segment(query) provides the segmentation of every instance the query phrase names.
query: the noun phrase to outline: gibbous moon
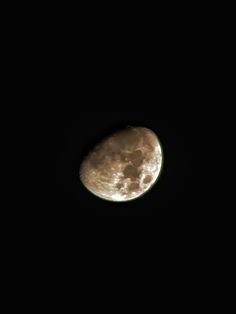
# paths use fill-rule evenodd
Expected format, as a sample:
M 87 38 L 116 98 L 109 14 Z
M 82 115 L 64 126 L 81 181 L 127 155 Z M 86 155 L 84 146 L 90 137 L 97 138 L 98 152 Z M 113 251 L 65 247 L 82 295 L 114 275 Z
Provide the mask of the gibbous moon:
M 80 178 L 85 187 L 91 192 L 98 197 L 109 201 L 122 202 L 132 200 L 139 197 L 148 191 L 158 179 L 161 169 L 163 161 L 163 155 L 160 143 L 155 133 L 148 128 L 140 127 L 128 127 L 111 135 L 100 142 L 94 148 L 85 158 L 82 162 L 80 169 Z

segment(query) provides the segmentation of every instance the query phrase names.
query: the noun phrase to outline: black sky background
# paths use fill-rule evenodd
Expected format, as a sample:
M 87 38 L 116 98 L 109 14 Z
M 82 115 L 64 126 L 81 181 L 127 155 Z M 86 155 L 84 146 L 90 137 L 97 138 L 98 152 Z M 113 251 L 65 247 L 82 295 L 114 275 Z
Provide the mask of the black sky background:
M 14 264 L 11 271 L 17 268 L 23 277 L 19 284 L 26 282 L 24 268 L 29 272 L 30 282 L 40 287 L 41 292 L 49 289 L 50 298 L 55 286 L 62 291 L 72 288 L 72 294 L 81 300 L 80 291 L 88 295 L 88 304 L 98 305 L 93 293 L 104 303 L 116 296 L 113 308 L 125 297 L 139 306 L 139 295 L 147 293 L 155 302 L 158 294 L 156 287 L 167 295 L 168 302 L 175 304 L 169 296 L 169 288 L 177 296 L 179 291 L 184 303 L 189 294 L 199 296 L 205 287 L 207 299 L 211 289 L 208 284 L 217 282 L 219 270 L 215 261 L 220 260 L 219 245 L 226 245 L 222 238 L 224 227 L 221 218 L 226 206 L 219 206 L 219 198 L 214 185 L 220 185 L 217 173 L 224 172 L 221 161 L 223 120 L 222 109 L 226 101 L 220 99 L 220 93 L 225 94 L 217 84 L 219 74 L 218 39 L 221 28 L 214 30 L 215 24 L 209 23 L 209 28 L 204 26 L 198 14 L 195 21 L 189 12 L 182 18 L 173 10 L 173 18 L 167 13 L 162 20 L 148 8 L 146 20 L 142 13 L 135 15 L 132 9 L 127 16 L 127 24 L 122 28 L 121 14 L 113 24 L 113 12 L 108 14 L 108 22 L 95 12 L 98 21 L 92 24 L 91 10 L 88 11 L 89 18 L 82 20 L 75 10 L 76 17 L 67 22 L 53 10 L 49 15 L 48 24 L 40 17 L 33 28 L 34 15 L 30 14 L 32 22 L 26 23 L 23 31 L 17 26 L 12 30 L 16 40 L 10 35 L 8 40 L 15 43 L 11 50 L 8 74 L 16 83 L 16 88 L 11 88 L 9 95 L 17 100 L 9 100 L 9 111 L 16 116 L 17 128 L 14 134 L 18 143 L 13 155 L 22 173 L 17 178 L 11 177 L 19 193 L 10 195 L 15 204 L 8 211 L 10 226 L 4 236 L 14 238 L 8 250 L 14 251 L 13 245 L 19 247 L 12 260 Z M 149 128 L 156 133 L 162 145 L 164 161 L 161 174 L 153 188 L 140 198 L 129 202 L 119 203 L 102 200 L 90 193 L 79 180 L 79 169 L 82 161 L 90 149 L 104 137 L 126 126 L 141 126 Z M 214 248 L 217 253 L 213 259 L 209 258 Z M 197 287 L 198 291 L 194 293 L 190 286 Z M 28 168 L 31 175 L 24 174 Z M 229 181 L 223 183 L 228 189 Z M 63 280 L 74 282 L 64 284 Z M 180 290 L 182 284 L 186 289 Z M 8 128 L 13 126 L 12 120 Z
M 67 70 L 61 68 L 60 80 L 53 85 L 54 95 L 53 106 L 50 106 L 48 123 L 52 136 L 52 147 L 54 157 L 55 177 L 51 184 L 51 190 L 50 194 L 56 216 L 60 219 L 82 221 L 86 218 L 96 221 L 109 221 L 109 217 L 115 217 L 116 221 L 147 221 L 158 223 L 162 221 L 167 224 L 191 226 L 199 221 L 204 213 L 200 205 L 203 192 L 201 174 L 203 170 L 204 142 L 204 132 L 206 125 L 206 108 L 209 98 L 206 71 L 202 72 L 204 64 L 198 50 L 187 54 L 177 51 L 173 55 L 169 46 L 159 53 L 157 58 L 153 55 L 144 58 L 140 64 L 138 57 L 128 52 L 126 56 L 118 59 L 119 51 L 113 55 L 88 54 L 88 67 L 81 80 L 76 79 L 76 72 L 72 66 L 67 75 Z M 81 161 L 86 154 L 102 137 L 128 125 L 148 127 L 156 133 L 162 143 L 164 156 L 164 163 L 161 177 L 151 191 L 139 199 L 125 203 L 113 203 L 99 199 L 86 190 L 79 180 L 78 172 Z M 106 59 L 106 67 L 102 62 L 98 61 Z M 177 42 L 184 48 L 184 43 Z
M 209 44 L 208 35 L 199 37 L 198 29 L 194 28 L 189 29 L 182 25 L 178 29 L 164 25 L 158 37 L 154 40 L 154 34 L 142 34 L 142 43 L 140 47 L 140 37 L 134 35 L 131 40 L 129 36 L 123 39 L 118 37 L 119 29 L 114 29 L 110 36 L 102 38 L 94 28 L 90 37 L 86 37 L 89 42 L 81 46 L 79 41 L 75 41 L 71 33 L 45 37 L 47 50 L 37 44 L 37 53 L 40 57 L 32 70 L 38 74 L 37 82 L 29 89 L 35 104 L 34 109 L 35 121 L 40 121 L 38 131 L 42 150 L 38 149 L 43 177 L 36 178 L 39 193 L 43 191 L 38 197 L 39 203 L 36 217 L 50 230 L 58 229 L 73 232 L 92 228 L 98 234 L 109 227 L 111 231 L 115 224 L 125 223 L 141 230 L 159 232 L 158 230 L 174 230 L 178 233 L 185 229 L 185 234 L 206 223 L 210 214 L 210 209 L 206 211 L 204 198 L 206 181 L 203 175 L 208 163 L 205 149 L 207 145 L 208 137 L 206 130 L 209 124 L 208 104 L 211 103 L 212 75 L 215 70 L 211 51 L 206 48 Z M 163 148 L 164 162 L 161 176 L 153 189 L 137 200 L 125 203 L 115 203 L 102 200 L 91 194 L 81 183 L 78 175 L 80 164 L 86 154 L 102 137 L 128 125 L 135 126 L 142 126 L 152 129 L 160 139 Z
M 8 68 L 4 82 L 12 82 L 8 92 L 6 106 L 10 112 L 10 119 L 3 137 L 15 126 L 13 133 L 18 145 L 8 141 L 13 148 L 12 156 L 21 174 L 9 177 L 17 191 L 12 193 L 2 211 L 9 216 L 9 225 L 2 219 L 2 225 L 6 227 L 3 240 L 13 239 L 8 245 L 10 270 L 4 272 L 15 277 L 7 282 L 19 293 L 25 283 L 35 295 L 42 299 L 45 295 L 58 305 L 58 291 L 64 295 L 65 290 L 81 302 L 85 293 L 86 306 L 112 303 L 112 309 L 128 299 L 132 302 L 132 307 L 143 299 L 145 311 L 152 298 L 156 307 L 160 289 L 167 297 L 165 305 L 183 303 L 194 297 L 193 306 L 199 303 L 199 298 L 209 299 L 212 283 L 218 290 L 220 265 L 216 264 L 226 255 L 219 252 L 219 245 L 225 246 L 229 242 L 222 237 L 225 231 L 221 218 L 227 205 L 218 206 L 221 190 L 218 195 L 214 186 L 234 186 L 228 181 L 220 181 L 217 175 L 225 171 L 221 158 L 222 154 L 230 155 L 230 147 L 223 141 L 221 133 L 230 120 L 222 115 L 227 103 L 220 79 L 226 80 L 227 75 L 220 73 L 220 59 L 223 68 L 233 68 L 224 63 L 228 56 L 228 49 L 224 57 L 221 52 L 227 45 L 220 43 L 220 37 L 226 38 L 227 31 L 223 30 L 221 14 L 214 13 L 215 4 L 207 11 L 205 7 L 191 8 L 177 4 L 179 11 L 171 5 L 165 12 L 148 7 L 145 12 L 143 3 L 140 12 L 135 12 L 136 5 L 129 10 L 125 6 L 117 5 L 112 11 L 104 4 L 101 14 L 93 4 L 87 11 L 70 9 L 68 13 L 57 13 L 58 5 L 51 10 L 47 7 L 33 9 L 27 7 L 23 15 L 16 9 L 16 19 L 12 16 L 13 6 L 10 12 L 11 17 L 3 26 L 9 43 L 3 46 L 9 59 L 3 59 L 3 64 Z M 107 202 L 93 195 L 79 181 L 79 167 L 86 154 L 102 137 L 129 125 L 151 128 L 161 141 L 164 157 L 163 169 L 158 181 L 150 191 L 138 199 L 124 203 Z M 19 280 L 14 275 L 14 270 L 23 277 Z M 35 285 L 41 289 L 39 293 L 32 289 Z M 177 303 L 171 295 L 170 290 L 177 298 Z M 51 296 L 55 290 L 55 301 Z M 11 35 L 6 33 L 11 28 Z M 30 280 L 26 281 L 27 272 Z

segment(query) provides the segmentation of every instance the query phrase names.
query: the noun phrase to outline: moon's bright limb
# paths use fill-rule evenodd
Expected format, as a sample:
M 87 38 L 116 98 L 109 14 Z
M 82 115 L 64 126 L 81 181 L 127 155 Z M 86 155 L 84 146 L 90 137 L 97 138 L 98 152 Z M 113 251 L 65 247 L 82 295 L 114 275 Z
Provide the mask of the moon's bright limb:
M 160 142 L 155 133 L 149 129 L 142 127 L 129 127 L 110 136 L 97 145 L 86 157 L 82 163 L 80 169 L 80 177 L 82 182 L 88 190 L 100 198 L 111 201 L 120 202 L 129 201 L 141 196 L 152 187 L 159 177 L 163 161 L 163 154 Z

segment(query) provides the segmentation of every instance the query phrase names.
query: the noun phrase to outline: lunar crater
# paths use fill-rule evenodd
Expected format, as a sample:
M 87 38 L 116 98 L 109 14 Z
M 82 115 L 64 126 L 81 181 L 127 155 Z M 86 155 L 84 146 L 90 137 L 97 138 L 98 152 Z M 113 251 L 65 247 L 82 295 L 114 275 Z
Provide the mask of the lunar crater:
M 151 182 L 152 178 L 152 176 L 150 175 L 146 175 L 144 179 L 143 178 L 143 183 L 146 184 L 150 182 Z

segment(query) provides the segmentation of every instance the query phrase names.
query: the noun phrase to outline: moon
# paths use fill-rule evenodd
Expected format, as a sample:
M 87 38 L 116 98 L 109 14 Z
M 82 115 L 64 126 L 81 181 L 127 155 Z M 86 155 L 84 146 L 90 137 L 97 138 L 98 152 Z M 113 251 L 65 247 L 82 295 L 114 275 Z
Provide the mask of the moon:
M 141 196 L 149 190 L 156 182 L 159 177 L 162 168 L 163 160 L 163 154 L 160 142 L 156 134 L 150 129 L 143 127 L 127 127 L 109 136 L 96 145 L 93 150 L 89 152 L 82 162 L 80 168 L 80 179 L 84 186 L 93 194 L 104 200 L 119 202 L 123 202 L 133 200 Z

